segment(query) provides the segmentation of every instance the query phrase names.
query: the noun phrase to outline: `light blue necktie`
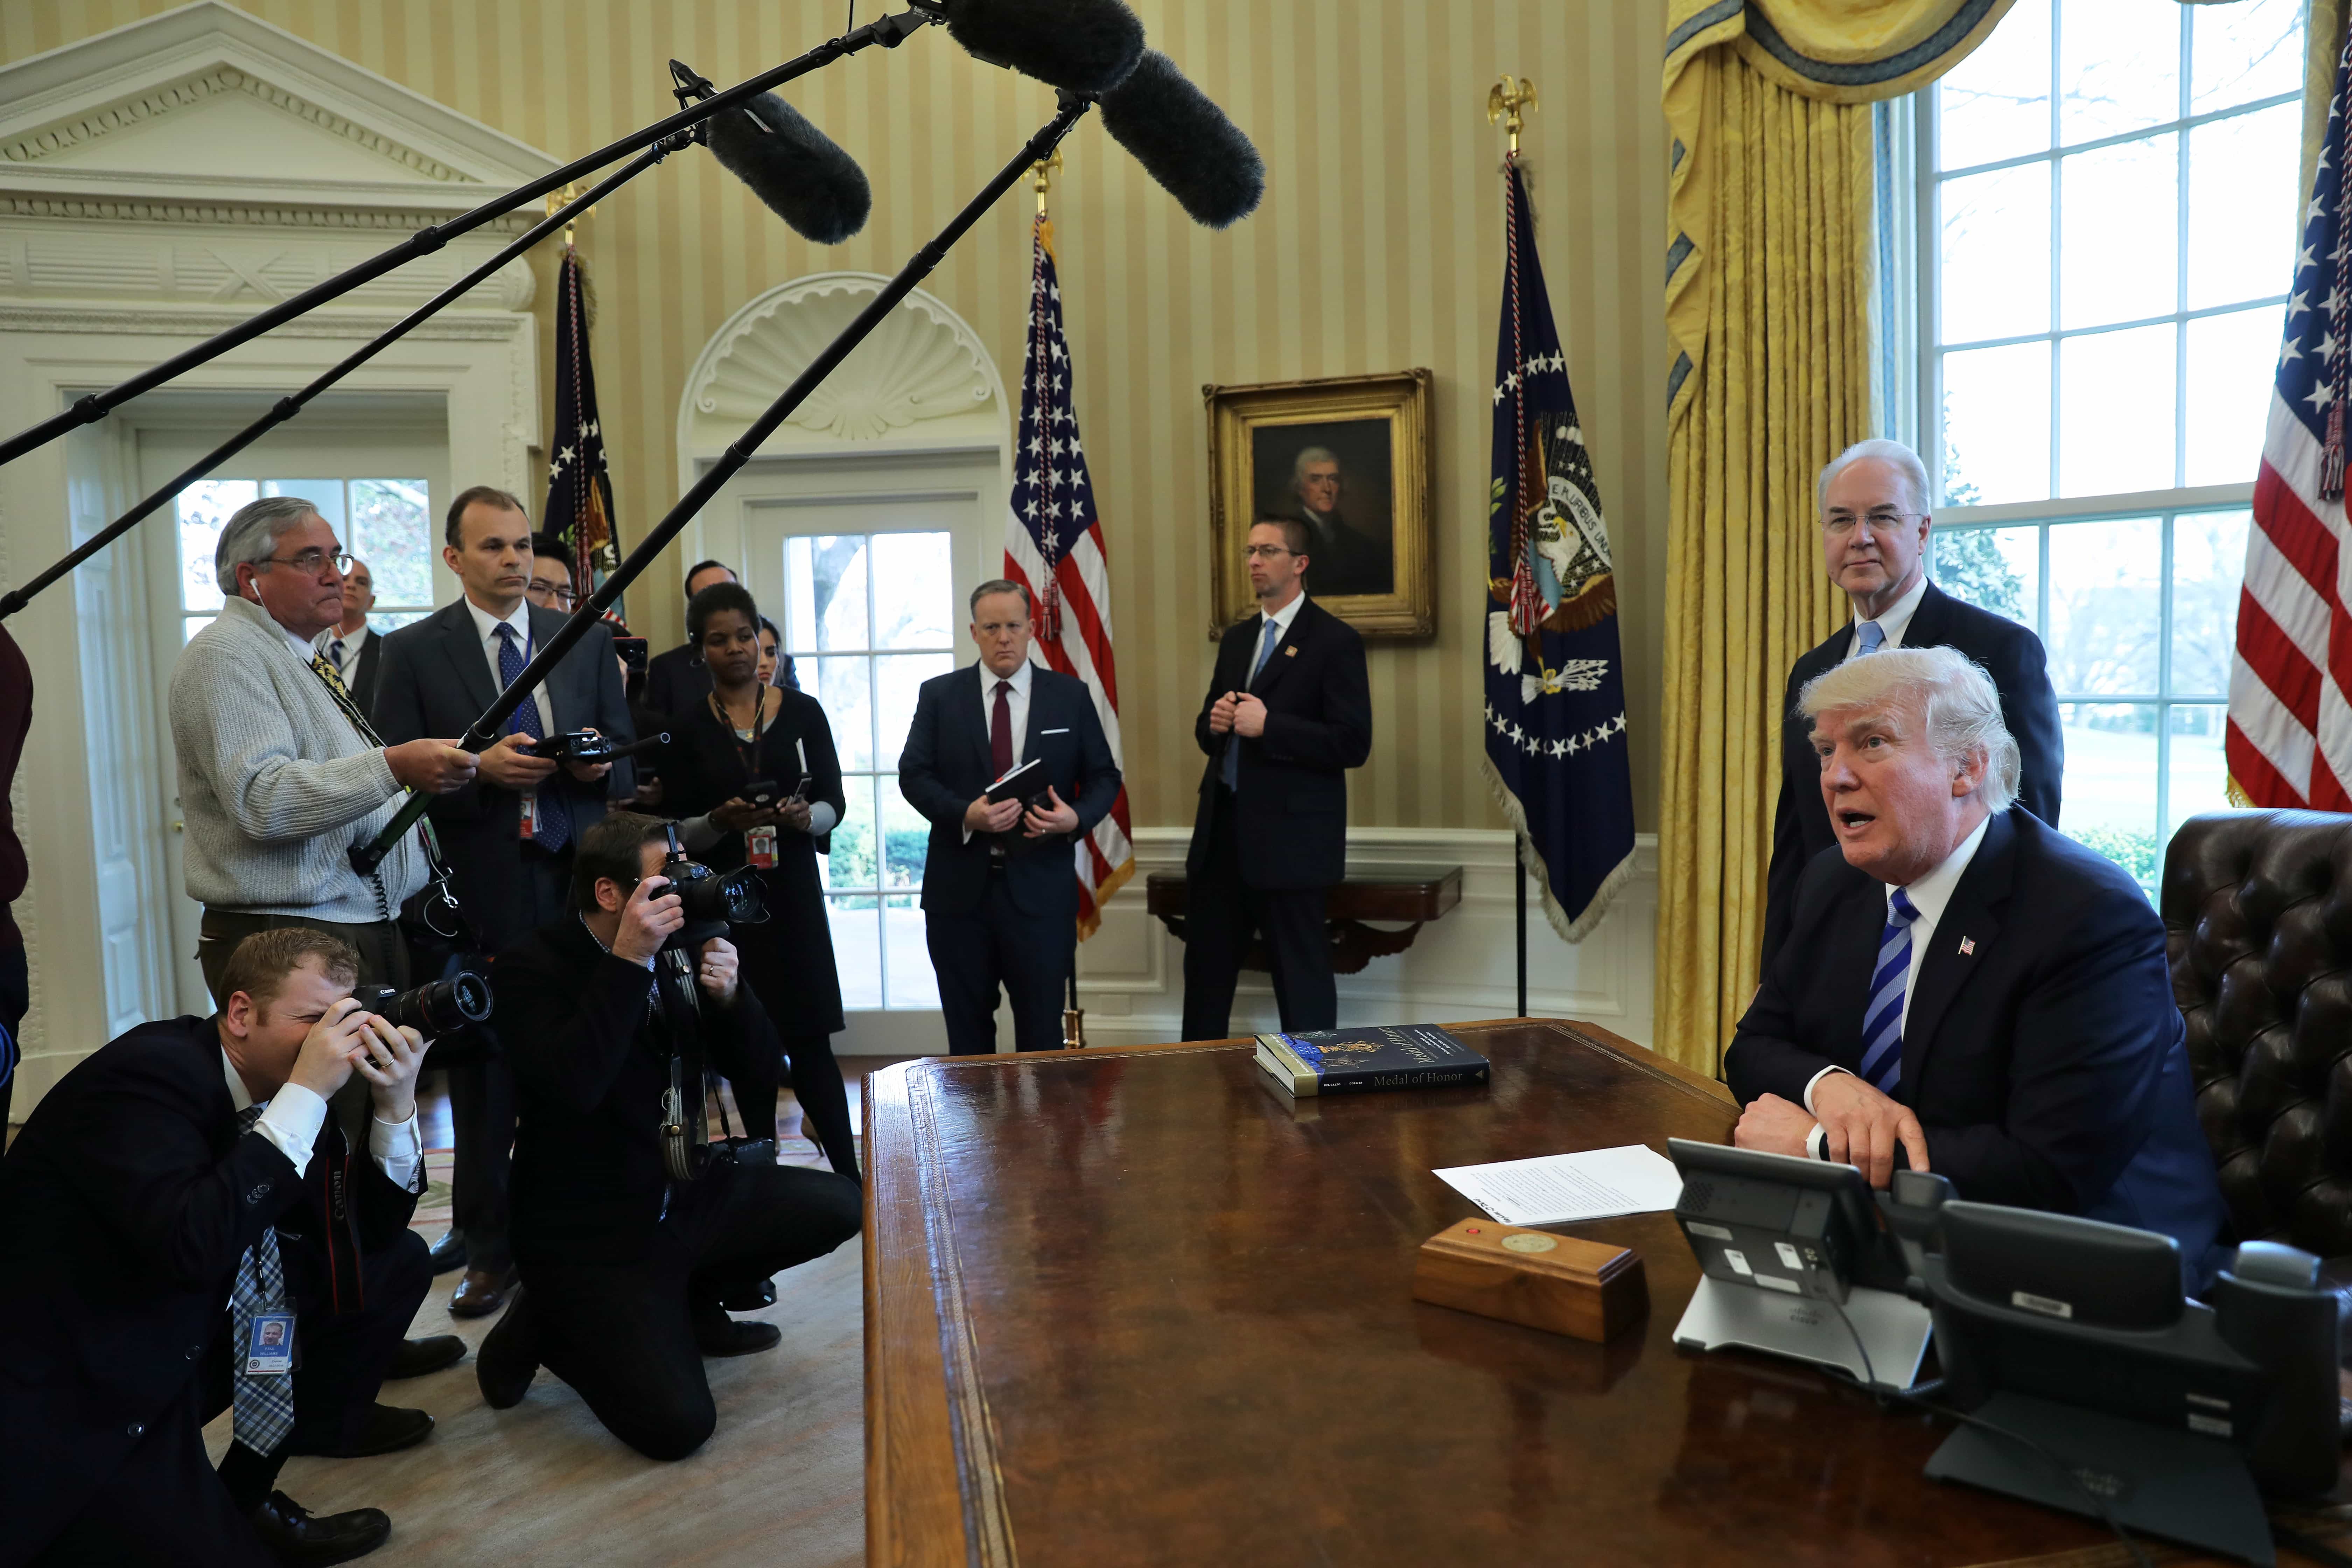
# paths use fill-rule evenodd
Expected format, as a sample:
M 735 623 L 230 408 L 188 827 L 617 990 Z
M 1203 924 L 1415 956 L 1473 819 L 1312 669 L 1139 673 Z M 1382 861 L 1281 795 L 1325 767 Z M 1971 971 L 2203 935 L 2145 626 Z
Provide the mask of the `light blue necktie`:
M 257 1313 L 287 1311 L 284 1275 L 275 1225 L 264 1227 L 253 1247 L 243 1255 L 234 1279 L 231 1300 L 233 1390 L 233 1431 L 236 1441 L 265 1457 L 276 1451 L 292 1431 L 295 1416 L 290 1376 L 284 1374 L 248 1374 L 242 1370 L 252 1343 L 253 1321 Z M 240 1133 L 251 1131 L 267 1104 L 249 1106 L 238 1118 Z
M 1271 616 L 1265 616 L 1261 644 L 1248 679 L 1252 684 L 1270 658 L 1279 635 L 1279 626 Z M 1235 731 L 1229 734 L 1221 773 L 1222 781 L 1228 790 L 1238 791 L 1239 741 L 1243 738 Z
M 1885 634 L 1883 627 L 1875 621 L 1863 621 L 1858 624 L 1856 633 L 1860 656 L 1865 656 L 1878 651 L 1885 642 Z
M 1864 1048 L 1858 1074 L 1882 1092 L 1892 1097 L 1900 1079 L 1903 1013 L 1906 984 L 1912 963 L 1911 925 L 1920 913 L 1899 887 L 1891 894 L 1889 917 L 1884 929 L 1863 1032 Z

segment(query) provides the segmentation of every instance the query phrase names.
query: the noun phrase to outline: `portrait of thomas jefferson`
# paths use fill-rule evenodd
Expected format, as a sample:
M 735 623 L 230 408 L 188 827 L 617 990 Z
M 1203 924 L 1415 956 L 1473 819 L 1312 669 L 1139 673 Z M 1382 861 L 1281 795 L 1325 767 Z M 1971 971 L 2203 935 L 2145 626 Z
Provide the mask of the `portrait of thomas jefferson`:
M 1253 477 L 1259 516 L 1293 518 L 1306 524 L 1310 537 L 1305 589 L 1315 597 L 1390 595 L 1395 591 L 1393 506 L 1389 424 L 1384 418 L 1257 427 L 1254 432 Z

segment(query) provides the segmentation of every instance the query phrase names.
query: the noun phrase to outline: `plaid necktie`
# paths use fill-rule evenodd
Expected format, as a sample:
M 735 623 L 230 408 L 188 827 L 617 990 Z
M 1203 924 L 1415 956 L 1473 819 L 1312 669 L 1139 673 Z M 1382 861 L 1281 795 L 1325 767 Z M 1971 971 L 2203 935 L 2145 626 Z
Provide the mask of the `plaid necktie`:
M 1913 957 L 1911 925 L 1920 913 L 1899 887 L 1891 897 L 1889 918 L 1884 930 L 1864 1028 L 1864 1049 L 1859 1075 L 1885 1095 L 1893 1096 L 1900 1080 L 1903 1009 Z
M 284 1275 L 275 1225 L 264 1228 L 254 1246 L 242 1256 L 231 1295 L 234 1435 L 237 1442 L 261 1455 L 272 1454 L 289 1436 L 295 1417 L 290 1374 L 249 1374 L 243 1372 L 257 1313 L 287 1311 Z M 251 1131 L 266 1106 L 255 1105 L 238 1114 L 239 1134 Z
M 551 853 L 562 849 L 572 837 L 572 818 L 568 803 L 557 790 L 538 793 L 532 842 Z M 499 643 L 499 658 L 501 688 L 511 686 L 526 666 L 512 626 L 502 623 L 495 628 Z M 543 738 L 544 732 L 535 694 L 520 704 L 509 721 L 509 733 L 520 733 L 535 740 Z

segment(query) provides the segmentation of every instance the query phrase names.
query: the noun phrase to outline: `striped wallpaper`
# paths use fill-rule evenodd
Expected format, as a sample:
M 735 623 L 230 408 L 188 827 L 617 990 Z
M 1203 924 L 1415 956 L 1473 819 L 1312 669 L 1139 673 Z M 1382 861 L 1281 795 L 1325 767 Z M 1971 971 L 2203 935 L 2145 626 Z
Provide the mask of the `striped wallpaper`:
M 1657 99 L 1664 7 L 1633 0 L 1134 0 L 1150 36 L 1251 134 L 1268 163 L 1268 195 L 1257 216 L 1223 235 L 1195 228 L 1091 120 L 1065 146 L 1070 167 L 1054 202 L 1076 393 L 1110 554 L 1129 778 L 1139 826 L 1188 824 L 1200 765 L 1190 724 L 1211 664 L 1203 383 L 1247 383 L 1429 366 L 1435 374 L 1434 501 L 1440 634 L 1429 643 L 1376 646 L 1370 658 L 1377 742 L 1351 795 L 1358 826 L 1501 826 L 1480 774 L 1479 670 L 1491 372 L 1500 273 L 1500 131 L 1485 122 L 1486 87 L 1504 70 L 1533 78 L 1542 100 L 1524 135 L 1543 259 L 1619 554 L 1637 816 L 1654 829 L 1666 500 L 1662 267 L 1666 145 Z M 866 168 L 877 191 L 872 222 L 849 244 L 824 250 L 793 237 L 700 152 L 637 182 L 582 227 L 599 304 L 594 347 L 625 541 L 675 499 L 674 425 L 684 376 L 709 334 L 743 301 L 793 277 L 838 267 L 891 272 L 1052 110 L 1048 89 L 966 58 L 942 32 L 928 29 L 894 54 L 874 50 L 799 84 L 793 100 Z M 253 14 L 559 157 L 571 157 L 672 109 L 664 61 L 675 54 L 723 85 L 810 46 L 842 26 L 847 0 L 255 0 Z M 1031 199 L 1024 186 L 1005 198 L 926 284 L 979 330 L 1009 382 L 1019 374 Z M 0 0 L 0 58 L 16 59 L 168 8 L 167 0 Z M 675 560 L 633 599 L 659 642 L 679 635 Z M 543 272 L 541 343 L 554 341 Z

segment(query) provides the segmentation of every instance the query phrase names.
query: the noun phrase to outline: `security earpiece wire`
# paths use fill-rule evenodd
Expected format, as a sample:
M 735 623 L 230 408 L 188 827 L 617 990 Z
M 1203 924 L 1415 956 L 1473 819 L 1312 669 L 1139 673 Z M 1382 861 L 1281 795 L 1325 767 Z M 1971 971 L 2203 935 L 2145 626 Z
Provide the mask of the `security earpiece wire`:
M 1864 1342 L 1840 1301 L 1829 1302 L 1852 1338 L 1864 1366 L 1864 1380 L 1860 1385 L 1884 1409 L 1890 1401 L 1900 1402 L 1933 1414 L 1944 1415 L 2022 1447 L 2031 1451 L 2091 1501 L 2097 1514 L 2140 1568 L 2154 1568 L 2150 1559 L 2113 1513 L 2110 1505 L 2073 1469 L 2033 1437 L 1926 1397 L 1915 1391 L 1896 1389 L 1877 1380 Z M 1942 1387 L 1940 1381 L 1922 1386 L 1931 1389 Z M 2352 1560 L 2340 1560 L 2352 1568 Z
M 0 442 L 0 467 L 104 416 L 113 408 L 419 258 L 525 204 L 532 203 L 618 160 L 702 123 L 722 110 L 874 44 L 893 48 L 935 18 L 913 9 L 877 19 L 652 123 L 441 224 L 426 226 L 376 256 L 277 304 L 152 368 L 101 392 L 85 395 L 59 413 Z
M 611 575 L 593 590 L 457 742 L 464 749 L 477 752 L 489 745 L 509 716 L 530 696 L 604 612 L 751 459 L 763 443 L 946 255 L 991 206 L 1046 156 L 1093 106 L 1093 99 L 1062 90 L 1057 111 L 932 239 L 925 244 L 699 479 Z M 371 842 L 350 850 L 351 862 L 361 874 L 369 875 L 427 809 L 433 797 L 412 792 L 408 802 Z
M 572 216 L 657 163 L 684 142 L 686 132 L 656 145 L 588 192 L 562 207 L 301 389 L 277 401 L 268 411 L 190 466 L 22 587 L 0 596 L 0 620 L 12 616 L 55 583 L 272 429 L 296 416 L 311 401 L 562 226 Z

